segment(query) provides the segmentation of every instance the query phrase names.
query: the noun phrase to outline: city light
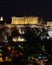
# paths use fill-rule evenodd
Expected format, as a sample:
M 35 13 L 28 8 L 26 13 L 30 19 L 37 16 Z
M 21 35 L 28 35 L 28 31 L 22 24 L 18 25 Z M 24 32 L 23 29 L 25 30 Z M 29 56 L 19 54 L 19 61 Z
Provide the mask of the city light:
M 22 42 L 27 41 L 25 39 L 19 36 L 20 37 L 14 37 L 12 40 L 12 41 L 17 42 Z
M 52 27 L 45 26 L 45 27 L 38 24 L 38 18 L 36 17 L 15 17 L 13 18 L 12 16 L 12 21 L 11 22 L 13 23 L 9 24 L 5 24 L 1 26 L 0 25 L 0 30 L 1 34 L 0 32 L 1 37 L 0 37 L 2 40 L 0 42 L 4 44 L 1 45 L 0 43 L 0 62 L 7 61 L 11 62 L 12 61 L 14 60 L 15 62 L 17 58 L 18 61 L 17 57 L 21 56 L 20 57 L 20 61 L 22 57 L 23 58 L 25 58 L 21 60 L 24 61 L 22 60 L 26 61 L 24 60 L 30 61 L 27 65 L 30 63 L 31 64 L 30 62 L 40 64 L 38 65 L 43 65 L 48 61 L 48 57 L 50 57 L 46 55 L 47 54 L 50 55 L 51 57 L 51 53 L 49 53 L 49 49 L 47 52 L 46 47 L 47 49 L 46 43 L 48 46 L 49 41 L 48 43 L 44 40 L 50 40 L 51 37 L 52 39 Z M 1 16 L 0 21 L 3 21 L 3 19 Z M 45 56 L 42 55 L 42 53 L 45 55 Z M 5 55 L 5 58 L 2 57 Z M 22 25 L 20 25 L 18 24 L 22 24 Z M 23 24 L 27 24 L 25 25 L 23 25 Z M 45 54 L 43 53 L 47 53 Z M 27 60 L 26 58 L 27 56 Z M 30 56 L 31 55 L 33 56 Z
M 52 30 L 48 31 L 48 34 L 51 39 L 52 37 Z
M 12 17 L 12 23 L 10 24 L 38 24 L 38 17 L 34 17 L 30 16 L 32 17 Z
M 0 21 L 3 21 L 3 17 L 0 17 Z
M 18 37 L 18 41 L 22 41 L 21 42 L 25 41 L 25 39 L 20 37 Z

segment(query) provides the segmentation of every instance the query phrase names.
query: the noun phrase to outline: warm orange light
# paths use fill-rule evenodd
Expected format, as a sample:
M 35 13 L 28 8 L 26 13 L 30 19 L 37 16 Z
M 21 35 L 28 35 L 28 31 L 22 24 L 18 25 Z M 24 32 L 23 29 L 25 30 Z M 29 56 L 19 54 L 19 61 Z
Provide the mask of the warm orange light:
M 47 21 L 47 26 L 52 26 L 52 21 Z
M 7 47 L 10 52 L 11 48 L 11 47 L 9 46 Z
M 38 17 L 12 17 L 12 23 L 10 24 L 38 24 Z
M 6 61 L 12 62 L 11 61 L 13 60 L 11 58 L 6 56 L 5 62 Z
M 0 62 L 3 62 L 3 60 L 1 56 L 0 58 Z

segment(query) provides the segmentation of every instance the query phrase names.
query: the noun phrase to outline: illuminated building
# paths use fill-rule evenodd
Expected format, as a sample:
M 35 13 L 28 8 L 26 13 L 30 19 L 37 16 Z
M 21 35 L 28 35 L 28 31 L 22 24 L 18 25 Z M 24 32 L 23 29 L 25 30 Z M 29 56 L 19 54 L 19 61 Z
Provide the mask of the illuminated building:
M 52 26 L 52 21 L 47 21 L 47 26 Z
M 38 17 L 12 17 L 12 23 L 10 24 L 38 24 Z

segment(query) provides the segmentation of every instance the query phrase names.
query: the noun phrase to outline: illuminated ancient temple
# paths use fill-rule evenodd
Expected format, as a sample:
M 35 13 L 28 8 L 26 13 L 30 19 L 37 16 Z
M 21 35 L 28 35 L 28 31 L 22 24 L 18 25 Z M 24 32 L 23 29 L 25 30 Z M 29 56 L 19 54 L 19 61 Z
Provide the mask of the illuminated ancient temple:
M 12 17 L 12 23 L 10 24 L 38 24 L 38 17 L 29 17 L 23 16 L 25 17 Z

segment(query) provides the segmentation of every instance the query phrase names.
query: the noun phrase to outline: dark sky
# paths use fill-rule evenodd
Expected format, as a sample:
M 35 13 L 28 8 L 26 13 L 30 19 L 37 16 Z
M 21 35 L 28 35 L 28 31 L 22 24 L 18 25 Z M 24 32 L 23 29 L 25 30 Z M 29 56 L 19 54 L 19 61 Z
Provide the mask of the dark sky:
M 19 0 L 0 0 L 0 17 L 1 15 L 6 16 L 26 16 L 24 15 L 28 16 L 33 15 L 31 16 L 36 16 L 43 17 L 49 20 L 51 20 L 52 18 L 52 1 L 50 0 L 25 0 L 27 1 L 23 0 L 25 1 Z

